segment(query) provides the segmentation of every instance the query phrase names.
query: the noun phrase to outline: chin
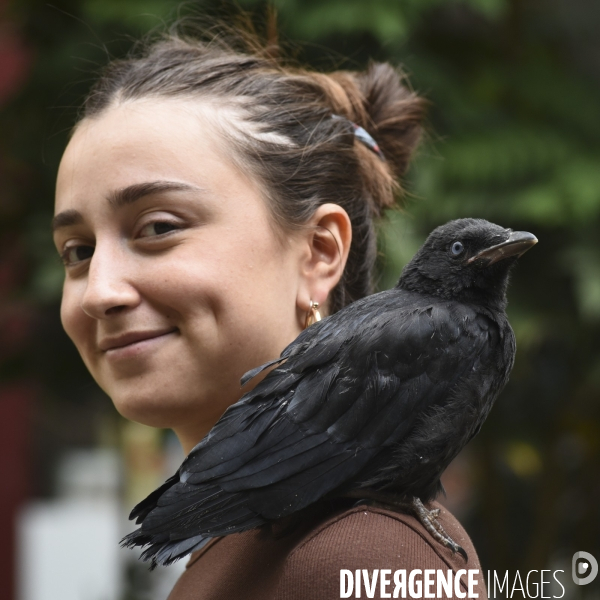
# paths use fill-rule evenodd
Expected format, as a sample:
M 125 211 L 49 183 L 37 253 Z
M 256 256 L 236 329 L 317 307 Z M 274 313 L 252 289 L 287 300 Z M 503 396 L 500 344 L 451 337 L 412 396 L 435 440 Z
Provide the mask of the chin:
M 133 401 L 128 399 L 127 401 L 119 400 L 113 402 L 119 414 L 128 420 L 133 421 L 151 427 L 163 429 L 168 428 L 173 428 L 169 418 L 169 411 L 161 411 L 149 406 L 142 402 Z
M 118 412 L 125 418 L 151 427 L 162 428 L 172 428 L 181 418 L 182 413 L 188 415 L 193 412 L 193 407 L 187 406 L 182 401 L 181 395 L 157 392 L 156 387 L 136 386 L 118 386 L 118 389 L 110 389 L 106 391 Z
M 138 385 L 121 386 L 108 392 L 118 412 L 126 419 L 155 428 L 192 431 L 198 431 L 201 438 L 215 424 L 231 402 L 223 405 L 216 403 L 214 394 L 207 394 L 205 398 L 199 393 L 191 397 L 182 390 L 174 389 L 165 390 L 161 393 L 156 386 L 145 386 L 145 389 Z

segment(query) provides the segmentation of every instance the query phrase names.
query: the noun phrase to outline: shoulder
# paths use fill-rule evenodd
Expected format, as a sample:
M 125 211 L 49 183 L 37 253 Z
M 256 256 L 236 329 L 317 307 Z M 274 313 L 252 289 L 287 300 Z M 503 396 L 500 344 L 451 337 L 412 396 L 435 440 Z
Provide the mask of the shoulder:
M 464 560 L 436 542 L 414 516 L 370 505 L 360 505 L 331 517 L 308 532 L 299 542 L 291 554 L 290 559 L 298 560 L 307 556 L 316 557 L 324 553 L 339 563 L 358 559 L 370 561 L 393 560 L 397 562 L 404 562 L 415 557 L 415 550 L 421 563 L 426 558 L 464 565 Z M 474 548 L 468 535 L 453 515 L 438 503 L 433 502 L 432 506 L 440 509 L 439 521 L 451 537 L 464 547 L 468 554 L 477 560 Z
M 444 574 L 450 570 L 460 575 L 460 584 L 464 592 L 468 583 L 466 569 L 479 569 L 478 583 L 479 599 L 485 598 L 485 587 L 476 553 L 465 531 L 451 514 L 435 502 L 434 508 L 440 508 L 439 521 L 450 536 L 466 550 L 469 559 L 466 563 L 463 558 L 438 544 L 414 517 L 389 510 L 364 505 L 332 513 L 329 509 L 308 514 L 297 526 L 290 529 L 286 523 L 275 530 L 257 529 L 216 539 L 193 555 L 168 600 L 219 600 L 226 597 L 231 600 L 295 600 L 340 598 L 341 570 L 366 572 L 371 579 L 377 573 L 391 581 L 397 571 L 404 570 L 407 578 L 412 570 L 441 569 Z M 366 596 L 363 589 L 363 597 L 387 597 L 376 595 Z
M 434 540 L 417 519 L 412 516 L 372 506 L 359 506 L 332 517 L 320 524 L 305 535 L 288 555 L 279 584 L 279 597 L 289 599 L 308 597 L 339 598 L 341 570 L 353 572 L 366 570 L 372 577 L 375 570 L 382 571 L 389 570 L 388 578 L 392 578 L 395 571 L 404 570 L 408 573 L 416 569 L 440 569 L 444 572 L 474 569 L 479 571 L 478 578 L 483 574 L 473 545 L 465 531 L 455 518 L 439 504 L 434 503 L 435 507 L 440 509 L 439 521 L 450 536 L 465 549 L 469 558 L 466 562 L 462 557 L 454 554 Z

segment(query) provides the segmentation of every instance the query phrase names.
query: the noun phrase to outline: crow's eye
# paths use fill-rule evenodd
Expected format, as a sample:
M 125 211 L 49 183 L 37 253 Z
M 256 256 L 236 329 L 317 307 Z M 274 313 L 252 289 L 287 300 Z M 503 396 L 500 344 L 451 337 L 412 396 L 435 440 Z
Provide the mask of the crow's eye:
M 453 255 L 457 256 L 461 254 L 464 250 L 464 247 L 462 243 L 458 241 L 456 241 L 452 244 L 451 249 L 451 251 Z

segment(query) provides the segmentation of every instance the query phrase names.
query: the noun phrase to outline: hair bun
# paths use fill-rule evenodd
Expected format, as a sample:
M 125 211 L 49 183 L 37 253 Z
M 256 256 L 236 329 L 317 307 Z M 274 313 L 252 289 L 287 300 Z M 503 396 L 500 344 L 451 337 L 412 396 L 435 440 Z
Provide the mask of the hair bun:
M 364 105 L 370 121 L 367 125 L 372 125 L 371 135 L 373 135 L 393 169 L 397 177 L 404 175 L 408 167 L 411 155 L 420 139 L 426 107 L 426 102 L 403 84 L 403 75 L 389 64 L 383 63 L 372 63 L 364 74 L 359 75 L 358 84 L 364 98 Z
M 371 63 L 365 72 L 354 72 L 342 71 L 334 72 L 330 76 L 344 91 L 345 98 L 340 98 L 340 93 L 335 93 L 330 96 L 335 108 L 349 119 L 362 127 L 373 137 L 385 157 L 385 161 L 381 161 L 377 155 L 361 144 L 356 144 L 357 150 L 361 155 L 360 162 L 364 180 L 375 214 L 380 215 L 383 209 L 393 205 L 401 188 L 400 179 L 407 171 L 412 154 L 420 140 L 427 102 L 404 84 L 404 75 L 388 63 Z

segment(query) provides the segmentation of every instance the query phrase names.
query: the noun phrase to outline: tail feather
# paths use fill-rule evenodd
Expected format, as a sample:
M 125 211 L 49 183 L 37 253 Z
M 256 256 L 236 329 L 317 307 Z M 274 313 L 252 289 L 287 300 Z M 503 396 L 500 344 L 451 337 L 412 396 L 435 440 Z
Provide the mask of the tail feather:
M 130 513 L 129 520 L 135 520 L 136 524 L 140 524 L 156 506 L 159 500 L 164 493 L 171 489 L 180 482 L 179 471 L 178 471 L 163 484 L 135 506 Z

